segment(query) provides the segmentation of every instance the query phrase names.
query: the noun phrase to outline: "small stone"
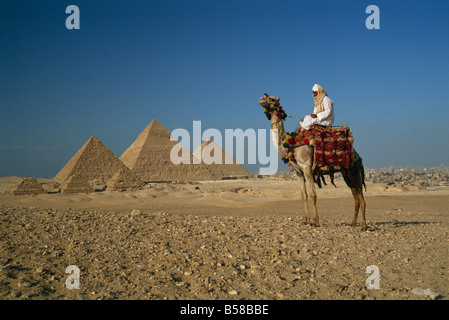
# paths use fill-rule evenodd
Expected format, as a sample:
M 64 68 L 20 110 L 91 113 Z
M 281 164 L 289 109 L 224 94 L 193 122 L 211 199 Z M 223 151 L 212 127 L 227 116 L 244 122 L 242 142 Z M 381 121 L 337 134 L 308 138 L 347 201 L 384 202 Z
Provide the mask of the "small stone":
M 181 287 L 185 285 L 185 282 L 184 282 L 180 281 L 182 282 L 178 282 L 177 281 L 176 286 Z
M 392 219 L 392 224 L 395 225 L 399 223 L 400 222 L 396 219 Z
M 337 292 L 339 292 L 339 293 L 347 289 L 348 287 L 344 285 L 339 285 L 337 288 Z
M 232 295 L 237 295 L 238 294 L 237 291 L 233 290 L 227 292 L 229 293 L 227 294 Z
M 16 289 L 11 292 L 11 296 L 17 298 L 21 296 L 22 294 L 23 293 L 19 290 Z
M 40 274 L 44 273 L 44 268 L 42 267 L 38 267 L 35 271 Z
M 139 216 L 141 214 L 140 210 L 135 209 L 131 212 L 131 216 L 135 217 L 133 216 Z
M 427 296 L 431 298 L 432 300 L 436 300 L 440 295 L 439 293 L 432 291 L 429 287 L 428 289 L 424 289 L 417 287 L 413 289 L 412 288 L 411 293 L 418 295 Z

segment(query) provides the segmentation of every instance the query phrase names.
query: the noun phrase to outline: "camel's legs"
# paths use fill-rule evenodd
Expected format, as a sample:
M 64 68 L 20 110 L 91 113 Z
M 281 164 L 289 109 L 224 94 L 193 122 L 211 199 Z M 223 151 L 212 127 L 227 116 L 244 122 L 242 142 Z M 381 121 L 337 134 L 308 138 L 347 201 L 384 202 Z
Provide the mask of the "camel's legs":
M 360 199 L 358 195 L 357 188 L 351 188 L 352 193 L 354 198 L 355 204 L 355 210 L 353 220 L 351 224 L 350 225 L 354 227 L 355 226 L 357 221 L 358 213 L 360 206 Z
M 361 205 L 362 221 L 362 230 L 367 230 L 367 228 L 365 216 L 365 210 L 366 204 L 363 193 L 363 192 L 361 185 L 358 192 Z
M 307 195 L 305 182 L 303 174 L 297 171 L 296 172 L 300 186 L 300 191 L 303 204 L 305 212 L 305 219 L 304 224 L 310 224 L 309 212 L 308 205 L 308 197 Z
M 308 197 L 310 197 L 312 201 L 313 211 L 313 223 L 312 223 L 314 226 L 319 227 L 320 226 L 317 212 L 317 208 L 316 204 L 317 198 L 314 182 L 313 174 L 312 170 L 305 170 L 304 174 L 305 176 L 306 184 L 306 188 Z
M 367 228 L 365 217 L 365 210 L 366 204 L 364 199 L 363 192 L 361 187 L 357 187 L 359 188 L 351 188 L 352 193 L 355 201 L 355 208 L 353 220 L 351 224 L 351 226 L 355 226 L 356 225 L 359 209 L 361 209 L 362 215 L 362 230 L 366 230 Z

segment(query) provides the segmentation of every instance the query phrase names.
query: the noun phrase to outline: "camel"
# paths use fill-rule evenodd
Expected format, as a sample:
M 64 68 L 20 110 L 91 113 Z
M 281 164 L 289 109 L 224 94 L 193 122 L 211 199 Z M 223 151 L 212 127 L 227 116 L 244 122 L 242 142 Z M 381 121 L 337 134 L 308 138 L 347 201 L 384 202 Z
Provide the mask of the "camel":
M 321 187 L 319 179 L 315 181 L 314 174 L 315 167 L 314 164 L 314 148 L 307 144 L 303 144 L 292 149 L 295 160 L 291 164 L 300 183 L 300 191 L 305 213 L 305 219 L 304 224 L 311 224 L 316 227 L 320 226 L 316 205 L 317 197 L 315 186 L 315 182 Z M 348 169 L 343 167 L 334 172 L 340 171 L 347 186 L 351 189 L 355 204 L 355 210 L 351 226 L 356 226 L 359 209 L 362 214 L 362 230 L 367 230 L 365 215 L 365 211 L 366 203 L 364 198 L 362 185 L 366 187 L 364 181 L 364 170 L 361 157 Z M 259 99 L 259 104 L 271 115 L 268 117 L 271 121 L 271 127 L 273 130 L 273 142 L 282 157 L 287 157 L 283 144 L 285 140 L 286 132 L 284 128 L 284 120 L 273 107 L 279 105 L 280 97 L 269 96 L 266 94 Z M 310 222 L 308 203 L 308 198 L 311 198 L 313 211 L 313 223 Z

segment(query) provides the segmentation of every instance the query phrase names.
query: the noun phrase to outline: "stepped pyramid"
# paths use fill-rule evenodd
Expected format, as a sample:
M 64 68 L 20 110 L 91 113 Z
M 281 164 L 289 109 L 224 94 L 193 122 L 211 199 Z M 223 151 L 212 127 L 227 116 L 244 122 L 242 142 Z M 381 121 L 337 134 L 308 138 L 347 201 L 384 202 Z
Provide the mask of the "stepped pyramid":
M 94 191 L 92 184 L 101 181 L 106 184 L 120 171 L 120 179 L 125 181 L 120 184 L 125 185 L 129 188 L 138 188 L 143 186 L 143 182 L 130 170 L 96 137 L 91 137 L 61 170 L 53 179 L 61 184 L 61 192 L 65 193 L 86 192 L 90 192 Z M 114 181 L 109 182 L 109 189 L 115 190 Z
M 24 178 L 22 182 L 15 186 L 10 189 L 9 192 L 14 195 L 30 195 L 45 194 L 47 193 L 42 186 L 37 180 L 36 178 Z
M 127 167 L 137 174 L 137 176 L 145 182 L 180 182 L 210 180 L 216 180 L 215 176 L 209 171 L 206 165 L 202 164 L 193 164 L 193 156 L 187 148 L 182 148 L 183 155 L 187 155 L 190 159 L 190 164 L 181 163 L 179 164 L 172 164 L 170 157 L 170 153 L 172 148 L 179 143 L 178 140 L 170 141 L 171 134 L 164 126 L 154 119 L 141 133 L 134 142 L 122 155 L 120 159 Z
M 251 175 L 243 166 L 237 163 L 235 159 L 234 159 L 217 144 L 212 140 L 208 139 L 199 147 L 195 150 L 193 154 L 197 159 L 201 159 L 203 163 L 207 164 L 209 170 L 219 179 L 230 177 L 250 177 Z

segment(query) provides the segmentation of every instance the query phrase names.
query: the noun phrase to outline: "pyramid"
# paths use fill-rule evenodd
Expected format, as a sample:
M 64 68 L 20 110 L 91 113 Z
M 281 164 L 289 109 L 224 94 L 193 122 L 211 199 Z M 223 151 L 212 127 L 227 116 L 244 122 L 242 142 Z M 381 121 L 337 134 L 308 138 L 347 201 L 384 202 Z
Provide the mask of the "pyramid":
M 106 184 L 117 172 L 121 171 L 121 179 L 128 181 L 128 187 L 138 187 L 143 185 L 143 182 L 139 180 L 137 176 L 132 172 L 96 137 L 91 137 L 69 161 L 53 179 L 61 184 L 61 192 L 65 193 L 86 192 L 90 192 L 94 191 L 92 184 L 102 181 Z
M 11 194 L 16 195 L 30 195 L 45 194 L 47 193 L 42 186 L 37 180 L 36 178 L 24 178 L 23 181 L 16 186 L 13 187 L 9 190 Z
M 171 134 L 164 126 L 154 119 L 141 133 L 133 143 L 121 156 L 120 160 L 140 178 L 145 182 L 180 182 L 210 180 L 215 180 L 215 177 L 204 164 L 193 164 L 194 158 L 190 151 L 182 147 L 182 154 L 188 156 L 190 160 L 190 164 L 185 163 L 173 164 L 170 158 L 170 153 L 173 147 L 179 143 L 177 140 L 171 141 Z
M 251 175 L 243 166 L 237 163 L 235 159 L 234 159 L 217 144 L 213 140 L 207 139 L 193 154 L 197 159 L 201 159 L 203 163 L 207 164 L 208 168 L 217 178 L 221 179 L 231 177 L 250 177 Z
M 119 170 L 106 184 L 107 190 L 114 191 L 133 191 L 141 189 L 144 185 L 143 181 L 134 174 L 133 173 L 134 178 L 130 177 L 129 173 L 130 169 L 126 167 Z
M 96 191 L 91 186 L 89 181 L 84 178 L 81 174 L 74 174 L 61 184 L 61 193 L 90 193 Z

